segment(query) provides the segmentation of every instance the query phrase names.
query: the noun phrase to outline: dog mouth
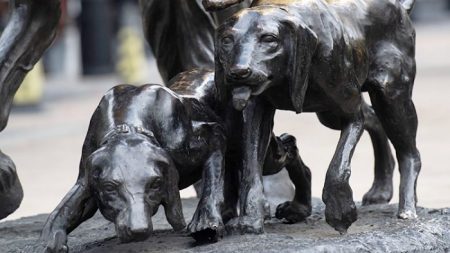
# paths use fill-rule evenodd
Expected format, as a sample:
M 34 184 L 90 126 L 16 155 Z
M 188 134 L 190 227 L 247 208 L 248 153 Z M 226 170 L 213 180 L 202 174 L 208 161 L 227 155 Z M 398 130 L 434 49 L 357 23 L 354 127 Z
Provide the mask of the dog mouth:
M 246 107 L 250 98 L 252 94 L 252 90 L 248 87 L 247 86 L 244 86 L 240 87 L 233 89 L 232 94 L 232 98 L 233 106 L 236 110 L 241 111 Z
M 270 86 L 271 82 L 271 78 L 267 78 L 269 79 L 267 80 L 260 85 L 256 86 L 241 86 L 237 87 L 232 90 L 232 98 L 233 106 L 236 110 L 240 111 L 244 110 L 247 106 L 249 101 L 252 96 L 257 96 L 263 93 Z
M 129 229 L 131 228 L 123 227 L 116 227 L 116 233 L 121 243 L 139 242 L 147 239 L 153 234 L 152 230 L 133 232 Z

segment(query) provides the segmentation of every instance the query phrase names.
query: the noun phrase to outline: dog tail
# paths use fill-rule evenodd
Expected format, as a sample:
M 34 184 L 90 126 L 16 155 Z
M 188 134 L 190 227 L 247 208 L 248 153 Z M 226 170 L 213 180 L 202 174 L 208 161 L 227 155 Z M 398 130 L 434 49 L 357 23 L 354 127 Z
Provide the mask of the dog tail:
M 410 14 L 415 4 L 416 0 L 399 0 L 399 1 L 402 6 L 408 13 L 409 14 Z

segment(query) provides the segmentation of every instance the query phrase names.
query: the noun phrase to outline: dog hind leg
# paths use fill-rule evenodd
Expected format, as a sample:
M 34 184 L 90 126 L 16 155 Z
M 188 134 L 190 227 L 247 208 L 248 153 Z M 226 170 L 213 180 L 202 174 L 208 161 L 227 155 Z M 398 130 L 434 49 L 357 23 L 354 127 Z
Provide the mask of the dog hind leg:
M 386 43 L 378 47 L 371 69 L 374 71 L 369 72 L 369 92 L 373 107 L 396 151 L 401 176 L 400 181 L 400 194 L 398 216 L 403 219 L 407 219 L 416 218 L 416 186 L 417 180 L 421 167 L 421 161 L 419 152 L 416 146 L 416 137 L 418 121 L 415 107 L 412 101 L 412 91 L 415 74 L 415 63 L 414 58 L 404 53 L 391 43 Z
M 392 180 L 395 164 L 386 134 L 382 126 L 373 109 L 369 105 L 364 102 L 362 106 L 364 117 L 364 128 L 370 135 L 374 151 L 375 161 L 375 176 L 373 184 L 370 190 L 363 196 L 363 205 L 374 204 L 387 203 L 391 200 L 393 193 L 393 184 Z M 332 113 L 326 112 L 317 113 L 318 118 L 322 124 L 329 128 L 336 130 L 340 130 L 342 127 L 342 119 Z
M 393 173 L 395 165 L 395 161 L 393 157 L 391 149 L 389 145 L 388 139 L 384 130 L 372 107 L 365 103 L 363 105 L 363 110 L 365 121 L 365 129 L 370 135 L 374 151 L 375 162 L 375 166 L 374 170 L 375 174 L 374 181 L 371 188 L 363 197 L 363 205 L 387 203 L 392 199 L 393 193 Z

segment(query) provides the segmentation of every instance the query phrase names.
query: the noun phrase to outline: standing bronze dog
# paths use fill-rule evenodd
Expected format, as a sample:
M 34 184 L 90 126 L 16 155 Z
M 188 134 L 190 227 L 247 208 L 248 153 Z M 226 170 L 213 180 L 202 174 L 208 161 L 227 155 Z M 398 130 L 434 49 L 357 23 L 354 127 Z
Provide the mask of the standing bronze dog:
M 415 1 L 397 0 L 258 0 L 253 2 L 252 8 L 238 12 L 219 28 L 216 43 L 216 84 L 223 101 L 232 101 L 235 108 L 243 111 L 243 175 L 241 185 L 241 217 L 235 220 L 236 225 L 254 232 L 262 232 L 263 209 L 264 201 L 262 191 L 261 170 L 273 125 L 275 109 L 290 110 L 297 112 L 316 112 L 324 126 L 342 130 L 335 154 L 328 170 L 322 198 L 326 205 L 325 213 L 327 222 L 337 230 L 343 233 L 357 219 L 357 213 L 349 184 L 351 156 L 364 128 L 362 90 L 368 90 L 373 106 L 389 138 L 395 147 L 401 175 L 400 198 L 398 216 L 405 219 L 416 218 L 416 180 L 421 167 L 420 155 L 416 147 L 417 116 L 411 97 L 415 73 L 415 32 L 408 15 Z

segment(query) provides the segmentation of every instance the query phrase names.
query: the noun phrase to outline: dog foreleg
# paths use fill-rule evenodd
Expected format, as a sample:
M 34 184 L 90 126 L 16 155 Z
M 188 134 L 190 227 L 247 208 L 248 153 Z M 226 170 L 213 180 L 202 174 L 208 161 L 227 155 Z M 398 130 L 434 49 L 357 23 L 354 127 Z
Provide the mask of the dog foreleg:
M 341 233 L 345 233 L 350 225 L 357 219 L 357 213 L 355 204 L 353 200 L 352 190 L 349 184 L 349 179 L 351 172 L 350 166 L 353 153 L 356 146 L 364 130 L 364 120 L 362 112 L 358 112 L 348 120 L 342 120 L 343 129 L 333 158 L 327 172 L 322 198 L 326 206 L 325 211 L 326 222 Z
M 192 233 L 193 237 L 198 241 L 217 241 L 223 234 L 224 227 L 221 215 L 224 203 L 224 158 L 226 147 L 226 141 L 224 137 L 224 134 L 219 125 L 212 124 L 214 125 L 204 125 L 208 129 L 209 145 L 212 151 L 203 166 L 202 185 L 200 200 L 191 222 L 188 226 L 188 230 Z
M 309 168 L 305 165 L 300 156 L 295 137 L 288 134 L 284 134 L 279 137 L 285 150 L 286 150 L 287 154 L 285 165 L 291 179 L 295 186 L 295 195 L 293 201 L 288 201 L 277 206 L 276 212 L 275 214 L 278 219 L 285 219 L 290 223 L 296 223 L 304 220 L 312 213 L 311 192 L 311 173 Z
M 269 205 L 266 201 L 263 193 L 262 170 L 270 139 L 273 127 L 273 118 L 276 110 L 270 105 L 258 98 L 255 98 L 250 100 L 243 112 L 242 150 L 243 154 L 243 166 L 241 176 L 239 199 L 240 203 L 240 217 L 233 219 L 228 222 L 227 227 L 233 232 L 236 230 L 241 233 L 263 233 L 264 218 L 269 211 Z
M 68 252 L 67 239 L 68 234 L 86 220 L 92 217 L 97 210 L 97 205 L 86 184 L 80 180 L 72 188 L 53 212 L 49 216 L 45 224 L 38 241 L 38 245 L 29 247 L 25 252 Z
M 374 169 L 375 174 L 374 181 L 371 188 L 363 197 L 363 205 L 387 203 L 390 201 L 393 195 L 393 173 L 395 165 L 395 161 L 385 132 L 381 123 L 375 113 L 372 107 L 365 103 L 363 105 L 363 110 L 365 121 L 365 129 L 370 135 L 374 151 L 375 168 Z

